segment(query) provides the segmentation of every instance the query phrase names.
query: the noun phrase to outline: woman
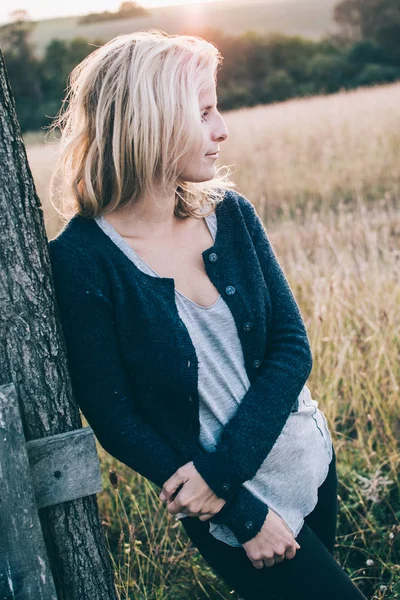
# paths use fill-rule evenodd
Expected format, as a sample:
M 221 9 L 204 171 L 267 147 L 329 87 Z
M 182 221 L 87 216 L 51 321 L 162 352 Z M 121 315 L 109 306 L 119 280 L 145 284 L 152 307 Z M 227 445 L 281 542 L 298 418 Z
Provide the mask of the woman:
M 62 130 L 60 158 L 52 180 L 53 199 L 62 192 L 62 214 L 68 221 L 60 235 L 49 243 L 57 299 L 64 331 L 73 386 L 78 404 L 105 450 L 162 488 L 161 499 L 168 502 L 168 511 L 180 518 L 188 535 L 209 564 L 245 599 L 275 597 L 363 599 L 362 595 L 333 558 L 337 512 L 337 482 L 334 451 L 326 420 L 305 384 L 312 368 L 312 355 L 301 314 L 252 203 L 234 190 L 228 175 L 219 176 L 215 164 L 221 143 L 228 137 L 227 128 L 217 108 L 216 73 L 222 58 L 214 45 L 193 36 L 171 36 L 152 29 L 118 37 L 90 54 L 72 73 L 67 109 L 53 124 Z

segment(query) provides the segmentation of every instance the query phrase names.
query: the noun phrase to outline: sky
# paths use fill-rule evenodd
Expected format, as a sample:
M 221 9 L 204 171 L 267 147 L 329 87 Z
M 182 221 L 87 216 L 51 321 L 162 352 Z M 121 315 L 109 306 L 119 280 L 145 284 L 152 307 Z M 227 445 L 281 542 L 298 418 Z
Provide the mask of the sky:
M 117 10 L 122 0 L 70 0 L 64 3 L 55 3 L 54 0 L 6 0 L 6 2 L 0 4 L 0 23 L 4 23 L 10 21 L 9 15 L 12 11 L 22 9 L 27 11 L 31 19 L 36 20 L 56 17 L 86 14 L 90 12 L 101 12 L 106 10 L 113 11 Z M 150 8 L 164 6 L 198 4 L 199 0 L 138 0 L 143 7 Z M 216 0 L 201 0 L 202 4 Z

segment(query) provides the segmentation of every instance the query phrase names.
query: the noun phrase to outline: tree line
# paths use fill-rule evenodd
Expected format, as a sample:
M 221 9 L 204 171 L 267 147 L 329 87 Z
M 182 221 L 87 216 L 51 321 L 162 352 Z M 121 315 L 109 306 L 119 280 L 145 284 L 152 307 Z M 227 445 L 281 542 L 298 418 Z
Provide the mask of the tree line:
M 121 3 L 118 10 L 114 12 L 108 11 L 104 11 L 100 13 L 90 13 L 78 19 L 78 24 L 84 24 L 114 20 L 122 19 L 126 18 L 130 19 L 145 16 L 149 16 L 151 12 L 135 2 L 127 0 Z
M 286 100 L 290 98 L 333 93 L 340 90 L 400 80 L 400 3 L 396 0 L 342 0 L 336 5 L 333 16 L 339 31 L 317 42 L 300 37 L 277 34 L 264 36 L 251 31 L 237 37 L 215 29 L 187 32 L 204 37 L 216 44 L 224 58 L 223 65 L 218 74 L 218 100 L 220 109 L 225 110 Z M 67 41 L 55 39 L 48 45 L 42 58 L 36 57 L 30 37 L 35 24 L 23 18 L 0 28 L 2 48 L 15 98 L 18 117 L 23 131 L 36 130 L 49 124 L 59 110 L 66 91 L 68 77 L 72 69 L 98 46 L 105 42 L 99 40 L 91 42 L 81 37 Z

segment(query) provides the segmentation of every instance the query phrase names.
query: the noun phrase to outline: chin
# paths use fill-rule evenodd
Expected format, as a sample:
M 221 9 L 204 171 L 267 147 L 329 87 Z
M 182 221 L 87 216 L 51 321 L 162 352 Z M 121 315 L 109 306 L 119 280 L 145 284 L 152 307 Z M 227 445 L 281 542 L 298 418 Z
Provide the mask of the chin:
M 194 178 L 193 176 L 189 177 L 182 177 L 183 180 L 189 182 L 196 183 L 200 183 L 212 180 L 215 176 L 215 170 L 212 170 L 212 172 Z

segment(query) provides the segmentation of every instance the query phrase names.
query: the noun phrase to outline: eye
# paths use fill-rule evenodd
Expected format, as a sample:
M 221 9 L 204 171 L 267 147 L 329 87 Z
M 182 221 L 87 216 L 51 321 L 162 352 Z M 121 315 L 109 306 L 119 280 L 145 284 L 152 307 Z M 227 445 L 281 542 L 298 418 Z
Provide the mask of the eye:
M 206 120 L 205 119 L 205 116 L 210 113 L 208 111 L 204 111 L 201 116 L 202 117 L 202 121 Z

